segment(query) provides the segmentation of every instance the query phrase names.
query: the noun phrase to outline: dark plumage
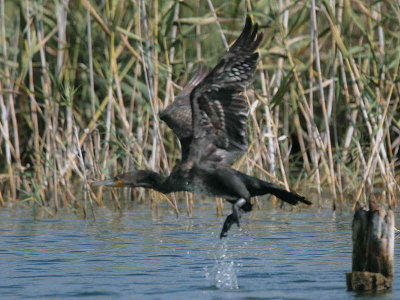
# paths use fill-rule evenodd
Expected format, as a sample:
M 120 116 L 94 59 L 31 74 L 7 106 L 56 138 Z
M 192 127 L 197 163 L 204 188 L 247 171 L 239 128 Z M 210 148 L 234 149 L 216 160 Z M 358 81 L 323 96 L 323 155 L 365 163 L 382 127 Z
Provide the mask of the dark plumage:
M 166 194 L 178 191 L 187 191 L 208 196 L 224 198 L 232 204 L 232 214 L 226 218 L 220 236 L 224 237 L 233 223 L 239 224 L 241 211 L 250 211 L 252 207 L 250 198 L 258 195 L 271 194 L 286 202 L 295 205 L 299 202 L 307 204 L 312 204 L 303 197 L 283 189 L 273 184 L 245 174 L 231 168 L 230 165 L 247 150 L 247 124 L 248 106 L 243 95 L 244 89 L 252 82 L 259 54 L 255 52 L 262 39 L 263 34 L 258 32 L 258 25 L 253 23 L 248 16 L 242 33 L 215 67 L 210 71 L 204 68 L 200 69 L 177 96 L 174 102 L 160 113 L 160 117 L 174 132 L 181 142 L 182 154 L 182 159 L 175 167 L 169 176 L 165 177 L 155 172 L 147 170 L 140 170 L 122 174 L 117 176 L 113 179 L 93 182 L 92 186 L 133 187 L 151 188 Z

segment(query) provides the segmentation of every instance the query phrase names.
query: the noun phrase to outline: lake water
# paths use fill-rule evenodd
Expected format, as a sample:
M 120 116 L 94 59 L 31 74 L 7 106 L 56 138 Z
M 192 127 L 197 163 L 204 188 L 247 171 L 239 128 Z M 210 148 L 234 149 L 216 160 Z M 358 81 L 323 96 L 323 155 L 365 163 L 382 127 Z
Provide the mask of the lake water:
M 98 209 L 96 221 L 79 219 L 74 215 L 61 214 L 55 218 L 34 218 L 31 209 L 0 210 L 0 299 L 318 299 L 353 299 L 361 296 L 346 290 L 345 273 L 351 270 L 351 221 L 353 216 L 349 213 L 339 214 L 333 219 L 331 212 L 306 209 L 293 211 L 265 208 L 243 217 L 242 230 L 233 227 L 229 233 L 229 238 L 222 241 L 218 238 L 224 218 L 215 217 L 215 204 L 209 203 L 194 211 L 195 217 L 189 218 L 183 214 L 177 218 L 168 207 L 160 208 L 160 216 L 155 217 L 147 206 L 135 206 L 133 210 L 121 213 Z M 397 271 L 392 291 L 379 295 L 380 299 L 400 299 L 399 274 Z M 398 240 L 396 240 L 395 257 L 399 254 Z

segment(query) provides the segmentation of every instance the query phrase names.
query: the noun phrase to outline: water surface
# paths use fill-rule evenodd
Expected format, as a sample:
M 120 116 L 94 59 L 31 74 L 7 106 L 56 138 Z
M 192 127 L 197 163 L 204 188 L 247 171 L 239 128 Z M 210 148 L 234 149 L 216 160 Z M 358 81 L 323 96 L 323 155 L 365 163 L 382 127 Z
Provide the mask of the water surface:
M 60 215 L 55 218 L 34 218 L 31 210 L 0 210 L 0 299 L 321 299 L 352 299 L 361 296 L 346 290 L 345 273 L 351 270 L 351 213 L 338 214 L 334 219 L 329 211 L 318 211 L 314 209 L 302 209 L 294 212 L 266 208 L 253 212 L 244 218 L 242 231 L 233 227 L 227 240 L 220 241 L 218 237 L 224 218 L 216 218 L 214 203 L 195 210 L 195 217 L 189 218 L 183 214 L 177 218 L 169 208 L 161 208 L 159 217 L 155 217 L 146 206 L 135 206 L 133 210 L 121 213 L 98 209 L 96 221 L 80 219 L 72 214 Z M 397 271 L 392 292 L 379 295 L 380 299 L 400 299 L 399 276 Z M 395 256 L 398 257 L 399 251 L 396 239 Z

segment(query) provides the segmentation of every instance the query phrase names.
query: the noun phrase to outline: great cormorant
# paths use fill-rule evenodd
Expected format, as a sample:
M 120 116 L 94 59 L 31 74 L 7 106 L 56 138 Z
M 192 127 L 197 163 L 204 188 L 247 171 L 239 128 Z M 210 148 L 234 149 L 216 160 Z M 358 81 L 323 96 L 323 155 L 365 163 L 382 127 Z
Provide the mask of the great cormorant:
M 243 91 L 252 82 L 259 55 L 256 51 L 264 35 L 258 31 L 258 26 L 247 17 L 245 26 L 241 34 L 215 67 L 211 71 L 201 68 L 177 96 L 172 104 L 160 112 L 159 116 L 174 132 L 179 139 L 181 144 L 182 158 L 167 178 L 151 170 L 139 170 L 117 175 L 113 179 L 92 182 L 92 186 L 129 187 L 134 188 L 139 187 L 150 188 L 165 194 L 180 191 L 187 191 L 213 197 L 222 197 L 232 204 L 232 213 L 225 220 L 220 236 L 224 237 L 235 222 L 238 226 L 242 210 L 246 212 L 252 210 L 251 197 L 267 194 L 271 194 L 288 203 L 294 205 L 300 202 L 307 204 L 312 204 L 302 196 L 285 190 L 276 185 L 245 174 L 231 168 L 230 165 L 247 150 L 247 131 L 248 107 Z

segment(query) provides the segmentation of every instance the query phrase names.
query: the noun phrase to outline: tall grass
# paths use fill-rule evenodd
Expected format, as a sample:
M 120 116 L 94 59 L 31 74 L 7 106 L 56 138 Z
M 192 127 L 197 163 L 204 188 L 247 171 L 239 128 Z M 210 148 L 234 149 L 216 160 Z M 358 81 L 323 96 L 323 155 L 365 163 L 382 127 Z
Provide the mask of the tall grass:
M 266 37 L 260 48 L 261 57 L 254 84 L 254 95 L 249 102 L 249 152 L 234 166 L 243 171 L 281 184 L 313 198 L 318 205 L 330 204 L 334 210 L 348 202 L 366 201 L 373 195 L 391 206 L 395 206 L 399 191 L 400 113 L 399 105 L 400 23 L 400 6 L 397 1 L 323 0 L 298 1 L 292 0 L 201 1 L 89 0 L 72 1 L 66 0 L 31 1 L 27 0 L 0 0 L 0 205 L 7 206 L 19 201 L 42 206 L 52 213 L 65 206 L 86 214 L 95 207 L 103 205 L 103 198 L 111 198 L 114 206 L 120 209 L 130 204 L 132 200 L 145 201 L 149 198 L 153 208 L 164 198 L 178 212 L 177 200 L 185 200 L 190 214 L 193 206 L 192 195 L 180 194 L 167 197 L 140 189 L 123 191 L 124 198 L 115 191 L 91 190 L 89 180 L 106 178 L 116 173 L 138 168 L 149 168 L 168 173 L 179 158 L 179 145 L 172 132 L 156 118 L 159 111 L 173 101 L 175 95 L 202 62 L 212 67 L 241 30 L 247 13 L 253 16 L 265 32 Z M 223 203 L 217 200 L 219 210 Z

